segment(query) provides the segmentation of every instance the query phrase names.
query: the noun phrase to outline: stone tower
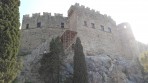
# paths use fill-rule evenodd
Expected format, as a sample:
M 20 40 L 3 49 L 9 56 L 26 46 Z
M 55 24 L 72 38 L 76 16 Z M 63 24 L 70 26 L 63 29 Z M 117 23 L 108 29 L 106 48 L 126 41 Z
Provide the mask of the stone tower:
M 91 9 L 82 5 L 81 6 L 78 4 L 74 4 L 76 5 L 72 5 L 68 11 L 68 16 L 70 27 L 70 29 L 74 30 L 78 32 L 77 36 L 79 36 L 82 42 L 83 48 L 84 46 L 84 51 L 86 54 L 92 52 L 102 53 L 106 53 L 110 55 L 117 55 L 121 54 L 119 48 L 119 41 L 117 27 L 115 21 L 109 16 L 100 14 L 99 12 L 94 10 L 89 10 Z M 112 48 L 115 46 L 117 48 Z
M 123 56 L 125 56 L 129 58 L 133 58 L 133 56 L 137 56 L 139 54 L 137 45 L 137 41 L 136 41 L 132 31 L 131 28 L 130 24 L 125 22 L 126 23 L 122 23 L 117 26 L 120 38 L 122 48 L 123 54 Z

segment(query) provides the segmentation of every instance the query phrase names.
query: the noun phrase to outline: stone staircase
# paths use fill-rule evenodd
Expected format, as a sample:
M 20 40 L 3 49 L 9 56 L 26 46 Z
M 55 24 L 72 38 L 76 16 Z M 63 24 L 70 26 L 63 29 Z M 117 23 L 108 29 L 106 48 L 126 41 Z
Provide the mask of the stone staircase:
M 72 49 L 72 44 L 73 46 L 76 40 L 77 34 L 77 32 L 69 30 L 67 30 L 65 31 L 64 32 L 61 36 L 60 39 L 61 37 L 61 42 L 63 43 L 63 47 L 65 51 L 66 53 L 67 51 Z

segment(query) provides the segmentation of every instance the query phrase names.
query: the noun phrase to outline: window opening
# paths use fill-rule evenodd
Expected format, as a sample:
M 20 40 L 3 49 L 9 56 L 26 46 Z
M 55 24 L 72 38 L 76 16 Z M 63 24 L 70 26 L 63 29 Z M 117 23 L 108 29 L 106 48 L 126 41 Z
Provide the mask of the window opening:
M 61 28 L 64 28 L 64 23 L 61 23 Z
M 111 32 L 111 28 L 109 26 L 108 28 L 109 32 Z
M 84 22 L 84 26 L 87 26 L 87 22 L 85 20 Z
M 29 24 L 26 24 L 26 29 L 28 29 L 29 28 Z
M 104 27 L 105 26 L 101 25 L 101 30 L 104 31 Z
M 95 28 L 95 24 L 93 23 L 91 23 L 91 27 L 94 28 Z
M 37 28 L 41 27 L 41 22 L 38 22 L 37 24 Z

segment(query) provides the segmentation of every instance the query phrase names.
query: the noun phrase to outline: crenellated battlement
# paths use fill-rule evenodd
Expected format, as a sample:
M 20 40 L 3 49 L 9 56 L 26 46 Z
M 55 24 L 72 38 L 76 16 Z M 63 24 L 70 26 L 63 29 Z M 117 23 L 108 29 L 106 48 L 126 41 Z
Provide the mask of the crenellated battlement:
M 80 10 L 80 12 L 85 12 L 89 13 L 93 15 L 95 15 L 99 17 L 100 17 L 100 16 L 105 18 L 111 22 L 115 24 L 117 23 L 111 18 L 111 16 L 106 15 L 108 14 L 101 14 L 100 11 L 96 11 L 96 10 L 90 8 L 83 5 L 78 4 L 80 3 L 75 3 L 75 5 L 72 5 L 68 11 L 68 15 L 73 9 L 73 11 L 77 11 Z
M 70 6 L 73 7 L 78 8 L 84 11 L 85 11 L 96 14 L 100 14 L 100 12 L 90 8 L 83 5 L 79 5 L 79 3 L 75 3 L 77 4 Z
M 23 14 L 23 19 L 30 18 L 30 15 L 28 14 L 24 15 Z
M 23 19 L 30 19 L 28 18 L 32 19 L 30 18 L 35 18 L 47 16 L 51 17 L 51 16 L 54 17 L 58 17 L 56 16 L 63 17 L 64 17 L 63 14 L 58 13 L 54 13 L 54 15 L 52 16 L 51 13 L 45 12 L 41 13 L 43 14 L 39 13 L 34 13 L 31 15 L 28 14 L 24 15 L 23 14 Z
M 40 13 L 36 13 L 32 14 L 32 17 L 39 17 L 40 15 Z
M 54 13 L 54 16 L 58 16 L 63 17 L 63 14 L 58 13 Z
M 47 16 L 45 15 L 51 16 L 51 13 L 45 12 L 43 12 L 43 16 Z
M 51 13 L 45 12 L 42 13 L 34 13 L 31 15 L 27 14 L 23 16 L 23 20 L 22 23 L 23 21 L 22 25 L 22 29 L 34 29 L 32 28 L 36 29 L 38 27 L 36 26 L 41 27 L 47 27 L 45 28 L 50 27 L 62 27 L 60 25 L 62 24 L 60 23 L 65 23 L 66 25 L 66 22 L 67 18 L 63 16 L 63 14 L 58 13 L 54 13 L 52 16 Z

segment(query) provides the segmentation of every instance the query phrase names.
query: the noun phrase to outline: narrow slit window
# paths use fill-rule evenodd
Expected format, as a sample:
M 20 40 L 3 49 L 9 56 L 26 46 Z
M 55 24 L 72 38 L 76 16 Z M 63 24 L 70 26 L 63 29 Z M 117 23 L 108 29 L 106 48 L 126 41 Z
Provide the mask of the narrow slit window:
M 93 23 L 91 23 L 91 27 L 94 28 L 95 28 L 95 24 Z
M 26 24 L 26 29 L 29 29 L 29 24 Z
M 85 20 L 84 22 L 84 26 L 87 26 L 87 22 Z
M 38 22 L 37 24 L 37 28 L 41 27 L 41 22 Z
M 111 28 L 109 26 L 108 28 L 109 32 L 111 32 Z
M 64 23 L 61 23 L 61 28 L 64 28 Z
M 104 31 L 104 27 L 105 26 L 101 25 L 101 30 Z

